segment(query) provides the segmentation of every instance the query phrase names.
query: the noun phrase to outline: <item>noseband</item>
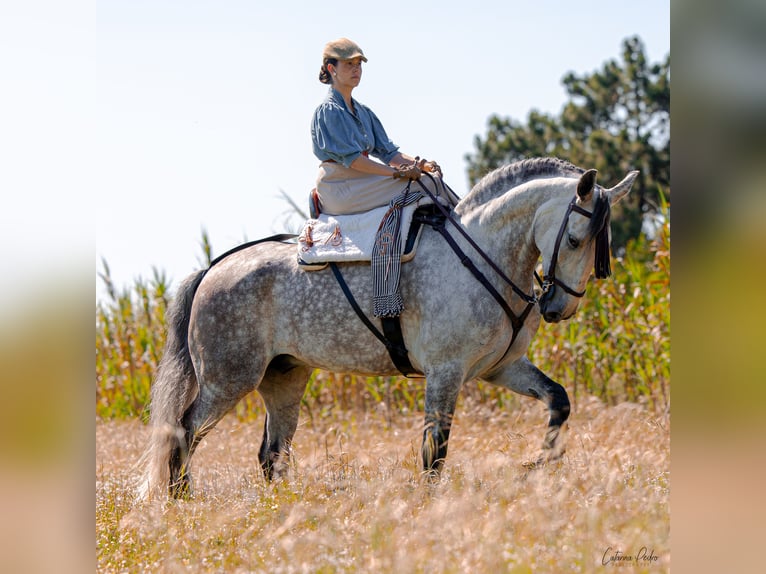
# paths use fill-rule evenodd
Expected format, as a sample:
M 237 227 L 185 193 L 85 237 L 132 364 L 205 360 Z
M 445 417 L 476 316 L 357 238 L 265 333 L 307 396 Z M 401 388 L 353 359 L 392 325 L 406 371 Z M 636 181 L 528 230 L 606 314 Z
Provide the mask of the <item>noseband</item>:
M 569 204 L 564 218 L 558 232 L 548 271 L 543 277 L 542 282 L 537 275 L 543 294 L 548 292 L 554 285 L 560 287 L 567 293 L 581 299 L 587 291 L 576 291 L 556 277 L 556 266 L 560 247 L 571 213 L 575 212 L 588 218 L 593 218 L 593 212 L 588 211 L 576 204 L 576 196 Z M 607 277 L 610 273 L 609 259 L 608 218 L 596 235 L 596 259 L 593 264 L 598 278 Z

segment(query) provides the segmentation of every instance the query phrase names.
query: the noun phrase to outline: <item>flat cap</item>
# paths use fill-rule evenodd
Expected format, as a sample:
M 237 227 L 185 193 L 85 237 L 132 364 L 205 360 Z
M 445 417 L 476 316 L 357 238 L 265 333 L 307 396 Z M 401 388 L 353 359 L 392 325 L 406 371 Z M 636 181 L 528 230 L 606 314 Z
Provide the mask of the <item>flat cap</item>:
M 368 61 L 360 47 L 354 42 L 346 38 L 339 38 L 326 44 L 323 51 L 323 58 L 334 58 L 340 60 L 348 60 L 359 57 L 365 62 Z

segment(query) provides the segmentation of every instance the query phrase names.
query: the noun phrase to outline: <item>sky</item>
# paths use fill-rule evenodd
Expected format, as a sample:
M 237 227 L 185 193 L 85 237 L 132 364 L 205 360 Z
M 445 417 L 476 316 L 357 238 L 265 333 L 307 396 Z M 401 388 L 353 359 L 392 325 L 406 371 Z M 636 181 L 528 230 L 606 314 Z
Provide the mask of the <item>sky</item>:
M 349 37 L 361 46 L 369 60 L 354 98 L 374 109 L 393 141 L 406 153 L 438 161 L 446 180 L 460 196 L 467 192 L 465 154 L 474 152 L 474 138 L 485 135 L 487 120 L 493 113 L 523 121 L 532 109 L 558 115 L 567 97 L 560 81 L 567 72 L 586 74 L 599 69 L 606 60 L 619 58 L 623 39 L 636 34 L 643 40 L 650 62 L 661 61 L 670 50 L 669 0 L 628 1 L 401 1 L 332 5 L 313 1 L 177 0 L 100 0 L 95 3 L 95 18 L 86 5 L 82 13 L 94 31 L 78 42 L 78 20 L 66 14 L 67 30 L 58 28 L 56 2 L 41 14 L 25 7 L 39 34 L 55 44 L 40 48 L 31 38 L 22 39 L 30 53 L 18 65 L 17 75 L 31 74 L 29 63 L 44 68 L 53 76 L 39 88 L 62 85 L 56 78 L 59 61 L 82 52 L 89 64 L 76 68 L 86 89 L 62 91 L 56 105 L 74 107 L 78 113 L 63 116 L 30 95 L 19 95 L 16 104 L 32 108 L 24 121 L 58 121 L 60 134 L 47 151 L 52 157 L 43 170 L 34 160 L 27 160 L 35 179 L 33 188 L 19 193 L 27 210 L 45 205 L 46 216 L 60 234 L 60 249 L 95 239 L 95 272 L 99 272 L 105 259 L 117 287 L 130 286 L 136 278 L 151 279 L 154 268 L 165 272 L 174 285 L 202 264 L 202 229 L 210 236 L 214 256 L 244 241 L 282 232 L 294 232 L 300 223 L 280 194 L 281 190 L 303 207 L 316 178 L 318 160 L 313 156 L 309 129 L 312 113 L 329 89 L 317 80 L 324 43 L 341 36 Z M 69 193 L 36 196 L 33 189 L 57 189 L 63 177 L 69 179 Z M 90 138 L 86 159 L 77 152 L 78 139 Z M 75 42 L 75 48 L 58 49 L 56 36 Z M 96 275 L 96 298 L 103 296 L 103 286 Z M 1 31 L 13 35 L 13 26 L 6 23 Z M 73 209 L 82 215 L 61 219 Z M 37 145 L 28 134 L 27 149 Z

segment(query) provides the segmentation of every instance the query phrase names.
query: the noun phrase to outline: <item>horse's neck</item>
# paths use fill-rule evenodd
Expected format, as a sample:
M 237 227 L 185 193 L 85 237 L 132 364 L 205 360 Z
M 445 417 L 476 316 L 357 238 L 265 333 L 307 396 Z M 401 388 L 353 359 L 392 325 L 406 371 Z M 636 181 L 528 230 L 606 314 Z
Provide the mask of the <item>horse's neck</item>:
M 561 194 L 561 186 L 551 185 L 551 181 L 537 180 L 528 182 L 491 197 L 468 197 L 455 210 L 466 230 L 494 261 L 507 268 L 512 277 L 519 280 L 521 285 L 530 280 L 539 256 L 539 251 L 534 241 L 534 224 L 536 215 L 540 206 Z

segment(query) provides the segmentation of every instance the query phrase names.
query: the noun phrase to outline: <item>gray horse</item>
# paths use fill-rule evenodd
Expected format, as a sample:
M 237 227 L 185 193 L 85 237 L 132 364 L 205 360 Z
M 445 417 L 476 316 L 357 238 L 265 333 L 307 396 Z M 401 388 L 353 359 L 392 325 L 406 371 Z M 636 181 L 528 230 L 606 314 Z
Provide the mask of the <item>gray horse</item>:
M 595 183 L 595 170 L 585 170 L 554 158 L 535 158 L 502 167 L 485 176 L 456 207 L 443 227 L 463 254 L 458 258 L 439 232 L 427 227 L 423 230 L 415 259 L 401 266 L 401 292 L 406 307 L 399 320 L 411 365 L 425 376 L 425 427 L 422 450 L 424 471 L 437 475 L 445 460 L 452 418 L 460 389 L 469 380 L 480 379 L 543 401 L 550 413 L 541 461 L 560 456 L 564 448 L 561 430 L 571 409 L 565 389 L 541 372 L 525 355 L 542 319 L 555 323 L 574 315 L 595 265 L 596 277 L 609 274 L 609 207 L 628 193 L 638 172 L 631 172 L 613 188 L 605 189 Z M 210 267 L 190 275 L 180 285 L 168 314 L 168 340 L 151 393 L 151 438 L 143 459 L 145 466 L 139 496 L 186 496 L 190 491 L 189 460 L 202 437 L 248 393 L 256 389 L 263 398 L 267 413 L 259 460 L 268 479 L 286 472 L 291 444 L 298 423 L 301 399 L 313 368 L 363 375 L 398 375 L 387 349 L 357 316 L 329 270 L 307 272 L 298 265 L 295 244 L 265 242 L 234 252 Z M 372 289 L 369 263 L 341 265 L 347 285 L 368 317 L 372 316 Z M 541 256 L 545 275 L 541 297 L 534 297 L 535 270 Z M 475 246 L 479 246 L 487 258 L 477 256 Z

